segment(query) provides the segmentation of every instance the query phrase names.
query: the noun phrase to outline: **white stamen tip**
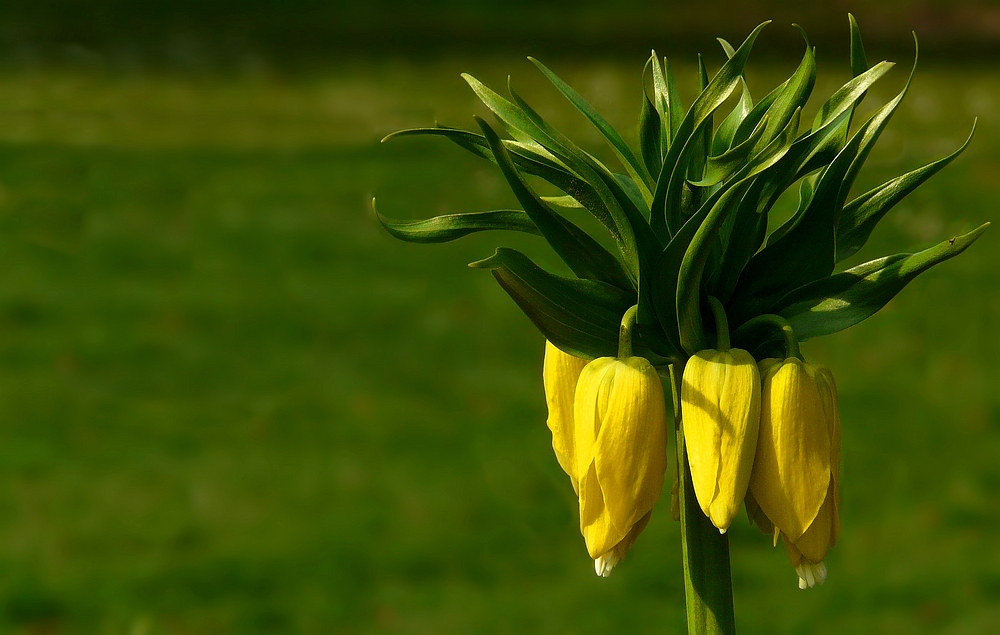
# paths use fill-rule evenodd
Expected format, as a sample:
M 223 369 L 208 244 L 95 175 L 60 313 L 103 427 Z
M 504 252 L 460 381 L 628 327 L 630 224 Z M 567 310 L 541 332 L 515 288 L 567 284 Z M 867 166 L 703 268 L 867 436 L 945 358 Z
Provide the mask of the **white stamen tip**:
M 595 571 L 599 577 L 609 577 L 612 571 L 618 562 L 618 561 L 611 552 L 595 559 Z
M 723 535 L 726 534 L 727 530 L 727 528 L 719 528 L 719 532 Z
M 799 589 L 812 588 L 817 585 L 821 585 L 825 582 L 827 575 L 827 570 L 824 563 L 813 564 L 805 562 L 795 568 L 799 578 Z

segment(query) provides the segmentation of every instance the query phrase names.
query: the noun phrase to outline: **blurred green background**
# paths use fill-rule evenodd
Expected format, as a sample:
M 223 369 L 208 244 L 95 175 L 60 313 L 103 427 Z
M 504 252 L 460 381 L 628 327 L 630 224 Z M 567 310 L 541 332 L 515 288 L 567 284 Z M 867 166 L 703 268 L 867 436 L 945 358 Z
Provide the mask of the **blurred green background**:
M 794 69 L 803 45 L 791 22 L 803 23 L 820 52 L 816 103 L 848 78 L 846 11 L 854 11 L 867 38 L 869 60 L 894 59 L 902 64 L 868 95 L 867 113 L 901 89 L 912 56 L 911 28 L 922 35 L 922 64 L 912 89 L 858 182 L 858 191 L 953 151 L 980 117 L 970 150 L 890 213 L 862 257 L 919 249 L 996 217 L 1000 189 L 1000 12 L 988 2 L 744 2 L 735 10 L 720 3 L 435 1 L 414 5 L 391 0 L 214 2 L 16 1 L 0 6 L 0 448 L 0 632 L 29 634 L 348 633 L 684 633 L 678 530 L 663 500 L 629 558 L 609 579 L 597 579 L 579 536 L 573 492 L 551 453 L 540 379 L 542 339 L 487 273 L 464 268 L 500 243 L 522 247 L 548 265 L 556 260 L 535 239 L 479 235 L 442 247 L 394 242 L 372 219 L 368 200 L 377 193 L 384 214 L 411 218 L 515 204 L 496 169 L 443 142 L 408 140 L 377 144 L 391 130 L 441 122 L 468 127 L 485 111 L 457 75 L 466 70 L 499 89 L 510 73 L 520 92 L 548 118 L 601 158 L 609 155 L 595 134 L 523 57 L 538 54 L 633 140 L 642 66 L 651 45 L 672 57 L 689 103 L 697 51 L 715 71 L 723 58 L 714 35 L 738 41 L 762 19 L 776 18 L 758 41 L 748 72 L 754 96 L 761 97 Z M 731 531 L 737 617 L 742 633 L 1000 633 L 1000 253 L 994 228 L 964 255 L 920 277 L 876 317 L 851 330 L 805 346 L 810 358 L 831 367 L 839 382 L 844 429 L 841 543 L 831 552 L 826 586 L 803 593 L 784 554 L 741 521 Z

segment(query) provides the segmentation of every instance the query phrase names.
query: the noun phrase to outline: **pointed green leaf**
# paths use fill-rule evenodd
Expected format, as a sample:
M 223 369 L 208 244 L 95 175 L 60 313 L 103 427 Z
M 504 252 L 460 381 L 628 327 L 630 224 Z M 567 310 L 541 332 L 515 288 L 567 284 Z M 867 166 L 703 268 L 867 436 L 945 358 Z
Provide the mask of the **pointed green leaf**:
M 816 69 L 815 57 L 811 46 L 806 37 L 806 49 L 800 64 L 792 75 L 757 104 L 747 116 L 734 134 L 733 143 L 738 144 L 743 143 L 755 129 L 766 114 L 769 121 L 760 143 L 765 146 L 786 126 L 793 112 L 804 107 L 815 83 Z
M 741 123 L 753 108 L 753 101 L 745 78 L 740 77 L 741 97 L 728 116 L 722 122 L 716 132 L 712 144 L 712 156 L 722 155 L 732 147 L 735 133 Z M 725 40 L 721 38 L 717 38 L 724 50 L 728 58 L 732 58 L 736 50 Z
M 601 114 L 597 112 L 589 102 L 542 63 L 533 57 L 528 58 L 571 103 L 574 107 L 588 119 L 606 140 L 641 193 L 647 206 L 651 200 L 651 194 L 646 181 L 645 170 L 632 151 L 619 134 Z
M 883 61 L 849 81 L 831 95 L 816 114 L 812 128 L 813 132 L 827 125 L 846 111 L 856 106 L 869 88 L 895 66 L 894 62 Z
M 854 76 L 858 76 L 868 69 L 868 63 L 865 52 L 859 27 L 853 15 L 848 13 L 850 29 L 850 56 L 852 72 Z
M 967 148 L 975 131 L 975 123 L 969 136 L 961 147 L 951 154 L 927 165 L 895 178 L 863 194 L 844 207 L 837 228 L 836 258 L 839 262 L 857 253 L 865 244 L 878 223 L 898 202 L 955 159 Z
M 499 283 L 546 338 L 562 350 L 585 359 L 617 355 L 620 321 L 625 311 L 635 303 L 635 295 L 602 282 L 569 278 L 555 275 L 540 268 L 523 254 L 515 250 L 500 247 L 492 257 L 469 265 L 474 268 L 490 269 Z
M 659 144 L 661 152 L 659 162 L 662 167 L 662 159 L 665 155 L 672 139 L 672 121 L 670 101 L 667 81 L 655 50 L 651 54 L 653 94 L 653 106 L 657 113 L 660 123 L 660 140 Z M 658 172 L 650 175 L 655 176 Z
M 764 22 L 753 31 L 735 53 L 721 68 L 706 88 L 697 98 L 683 119 L 671 144 L 656 184 L 651 211 L 650 221 L 654 232 L 662 240 L 678 230 L 683 223 L 683 215 L 679 205 L 687 171 L 687 162 L 697 142 L 691 140 L 702 131 L 701 127 L 712 113 L 722 105 L 738 84 L 751 49 L 758 34 L 769 22 Z
M 746 179 L 730 188 L 721 196 L 701 223 L 685 253 L 679 269 L 677 288 L 677 314 L 680 342 L 684 350 L 691 355 L 708 347 L 701 312 L 701 280 L 710 249 L 727 215 L 735 210 L 750 184 L 750 180 Z
M 609 211 L 594 188 L 565 167 L 561 163 L 542 154 L 530 146 L 516 141 L 502 140 L 516 166 L 525 173 L 537 176 L 552 184 L 580 203 L 615 236 L 617 231 L 617 226 Z M 496 160 L 490 147 L 482 135 L 462 130 L 445 127 L 403 130 L 387 136 L 383 141 L 397 137 L 412 136 L 437 136 L 444 137 L 474 154 L 496 164 Z
M 621 228 L 619 244 L 631 277 L 637 280 L 642 254 L 654 254 L 660 247 L 647 222 L 648 210 L 642 201 L 634 198 L 622 185 L 618 177 L 592 155 L 581 150 L 571 141 L 545 121 L 509 86 L 508 90 L 517 107 L 550 139 L 553 145 L 551 149 L 595 190 L 616 223 Z
M 650 99 L 646 91 L 645 82 L 646 71 L 650 68 L 652 63 L 652 59 L 647 62 L 643 75 L 641 108 L 638 127 L 638 133 L 640 152 L 644 165 L 649 175 L 658 175 L 662 166 L 661 139 L 661 123 L 660 116 L 654 104 Z
M 748 161 L 767 127 L 767 118 L 765 117 L 747 140 L 720 155 L 709 157 L 702 180 L 691 184 L 700 187 L 708 187 L 720 183 L 734 173 Z
M 663 59 L 663 75 L 665 79 L 666 89 L 667 104 L 669 108 L 668 112 L 670 121 L 671 139 L 670 143 L 672 144 L 677 135 L 686 114 L 680 95 L 675 76 L 667 59 Z M 665 151 L 670 150 L 666 146 Z
M 767 244 L 770 245 L 786 234 L 796 223 L 809 207 L 814 195 L 816 184 L 822 173 L 818 172 L 805 177 L 800 181 L 799 194 L 799 198 L 796 210 L 789 219 L 773 231 L 767 238 Z
M 622 208 L 619 199 L 627 199 L 623 192 L 620 197 L 615 197 L 614 190 L 617 186 L 609 170 L 598 161 L 578 148 L 561 133 L 554 129 L 509 88 L 513 102 L 509 101 L 496 93 L 471 76 L 462 75 L 483 102 L 501 120 L 511 127 L 522 131 L 568 166 L 594 190 L 607 215 L 599 216 L 619 246 L 631 280 L 637 280 L 639 266 L 637 240 L 636 231 L 648 226 L 638 210 L 630 217 L 630 210 Z M 574 190 L 566 193 L 584 202 Z M 585 202 L 585 206 L 592 210 L 591 205 Z
M 393 236 L 403 241 L 417 243 L 441 243 L 451 241 L 475 232 L 495 230 L 517 231 L 537 235 L 542 235 L 529 216 L 520 210 L 501 210 L 443 215 L 424 220 L 407 221 L 387 218 L 378 212 L 373 197 L 372 209 L 381 225 Z
M 488 123 L 476 118 L 506 180 L 526 213 L 538 228 L 543 236 L 573 272 L 582 278 L 599 280 L 628 289 L 631 283 L 627 274 L 619 261 L 594 239 L 575 225 L 551 210 L 527 185 L 517 171 L 506 149 Z
M 711 148 L 714 120 L 714 116 L 710 114 L 703 123 L 692 139 L 693 145 L 687 160 L 687 178 L 689 182 L 703 180 L 705 167 Z M 703 57 L 699 53 L 698 58 L 698 88 L 699 94 L 706 89 L 710 81 Z
M 834 333 L 854 325 L 876 313 L 914 278 L 931 267 L 960 254 L 981 236 L 990 223 L 986 223 L 973 231 L 954 237 L 926 250 L 913 254 L 901 254 L 878 259 L 803 286 L 786 295 L 775 308 L 777 313 L 789 320 L 798 337 L 802 340 Z
M 540 199 L 546 203 L 566 209 L 584 209 L 584 207 L 578 200 L 571 196 L 565 195 L 567 196 L 541 196 Z
M 734 320 L 746 320 L 758 314 L 772 312 L 772 307 L 788 289 L 796 288 L 827 276 L 833 271 L 836 263 L 836 224 L 851 186 L 861 166 L 909 88 L 913 75 L 911 71 L 910 79 L 896 98 L 878 110 L 855 134 L 819 178 L 814 195 L 804 212 L 796 216 L 791 227 L 777 240 L 769 241 L 767 246 L 751 259 L 745 270 L 732 300 Z

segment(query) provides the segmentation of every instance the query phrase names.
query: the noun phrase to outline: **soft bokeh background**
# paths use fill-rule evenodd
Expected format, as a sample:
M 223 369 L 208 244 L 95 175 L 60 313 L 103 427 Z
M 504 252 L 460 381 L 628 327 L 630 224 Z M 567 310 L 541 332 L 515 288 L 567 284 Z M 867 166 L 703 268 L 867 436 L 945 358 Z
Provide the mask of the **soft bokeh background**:
M 715 71 L 723 58 L 713 35 L 739 42 L 758 21 L 776 18 L 758 41 L 748 76 L 758 98 L 792 72 L 803 46 L 791 21 L 803 23 L 820 52 L 816 103 L 848 77 L 846 11 L 854 10 L 867 37 L 869 59 L 902 62 L 869 96 L 866 113 L 901 88 L 912 56 L 910 28 L 923 36 L 918 79 L 857 184 L 860 190 L 953 151 L 980 117 L 971 149 L 892 212 L 862 255 L 871 257 L 923 247 L 997 217 L 1000 190 L 1000 12 L 985 1 L 743 3 L 557 2 L 266 1 L 216 2 L 18 0 L 0 6 L 0 619 L 0 632 L 153 635 L 199 633 L 681 633 L 684 629 L 678 528 L 662 503 L 629 559 L 608 580 L 596 579 L 579 535 L 572 491 L 550 451 L 540 381 L 542 339 L 487 273 L 463 267 L 501 243 L 520 246 L 550 265 L 555 260 L 537 241 L 517 236 L 475 236 L 439 248 L 395 243 L 375 224 L 367 205 L 375 193 L 385 214 L 410 218 L 513 204 L 496 169 L 443 142 L 404 140 L 380 147 L 377 139 L 398 128 L 442 122 L 471 127 L 473 113 L 486 114 L 457 75 L 466 70 L 499 89 L 511 73 L 520 93 L 589 150 L 608 156 L 596 135 L 523 58 L 538 54 L 633 139 L 642 65 L 651 46 L 672 57 L 690 102 L 697 50 Z M 741 521 L 731 531 L 738 622 L 743 633 L 1000 633 L 1000 253 L 994 228 L 963 256 L 923 275 L 876 317 L 851 330 L 805 346 L 809 357 L 832 368 L 840 385 L 844 427 L 842 541 L 829 557 L 829 582 L 802 593 L 784 554 Z

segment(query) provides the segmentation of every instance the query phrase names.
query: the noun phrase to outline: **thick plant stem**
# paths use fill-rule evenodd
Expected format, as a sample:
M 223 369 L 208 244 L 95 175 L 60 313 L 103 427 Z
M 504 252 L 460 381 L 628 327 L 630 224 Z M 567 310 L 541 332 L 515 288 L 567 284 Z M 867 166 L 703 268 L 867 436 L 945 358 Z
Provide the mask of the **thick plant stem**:
M 682 543 L 688 635 L 736 635 L 728 536 L 721 533 L 703 513 L 696 499 L 692 480 L 690 474 L 682 429 L 680 395 L 683 367 L 673 364 L 670 371 L 672 388 L 675 443 L 680 482 L 678 487 Z

